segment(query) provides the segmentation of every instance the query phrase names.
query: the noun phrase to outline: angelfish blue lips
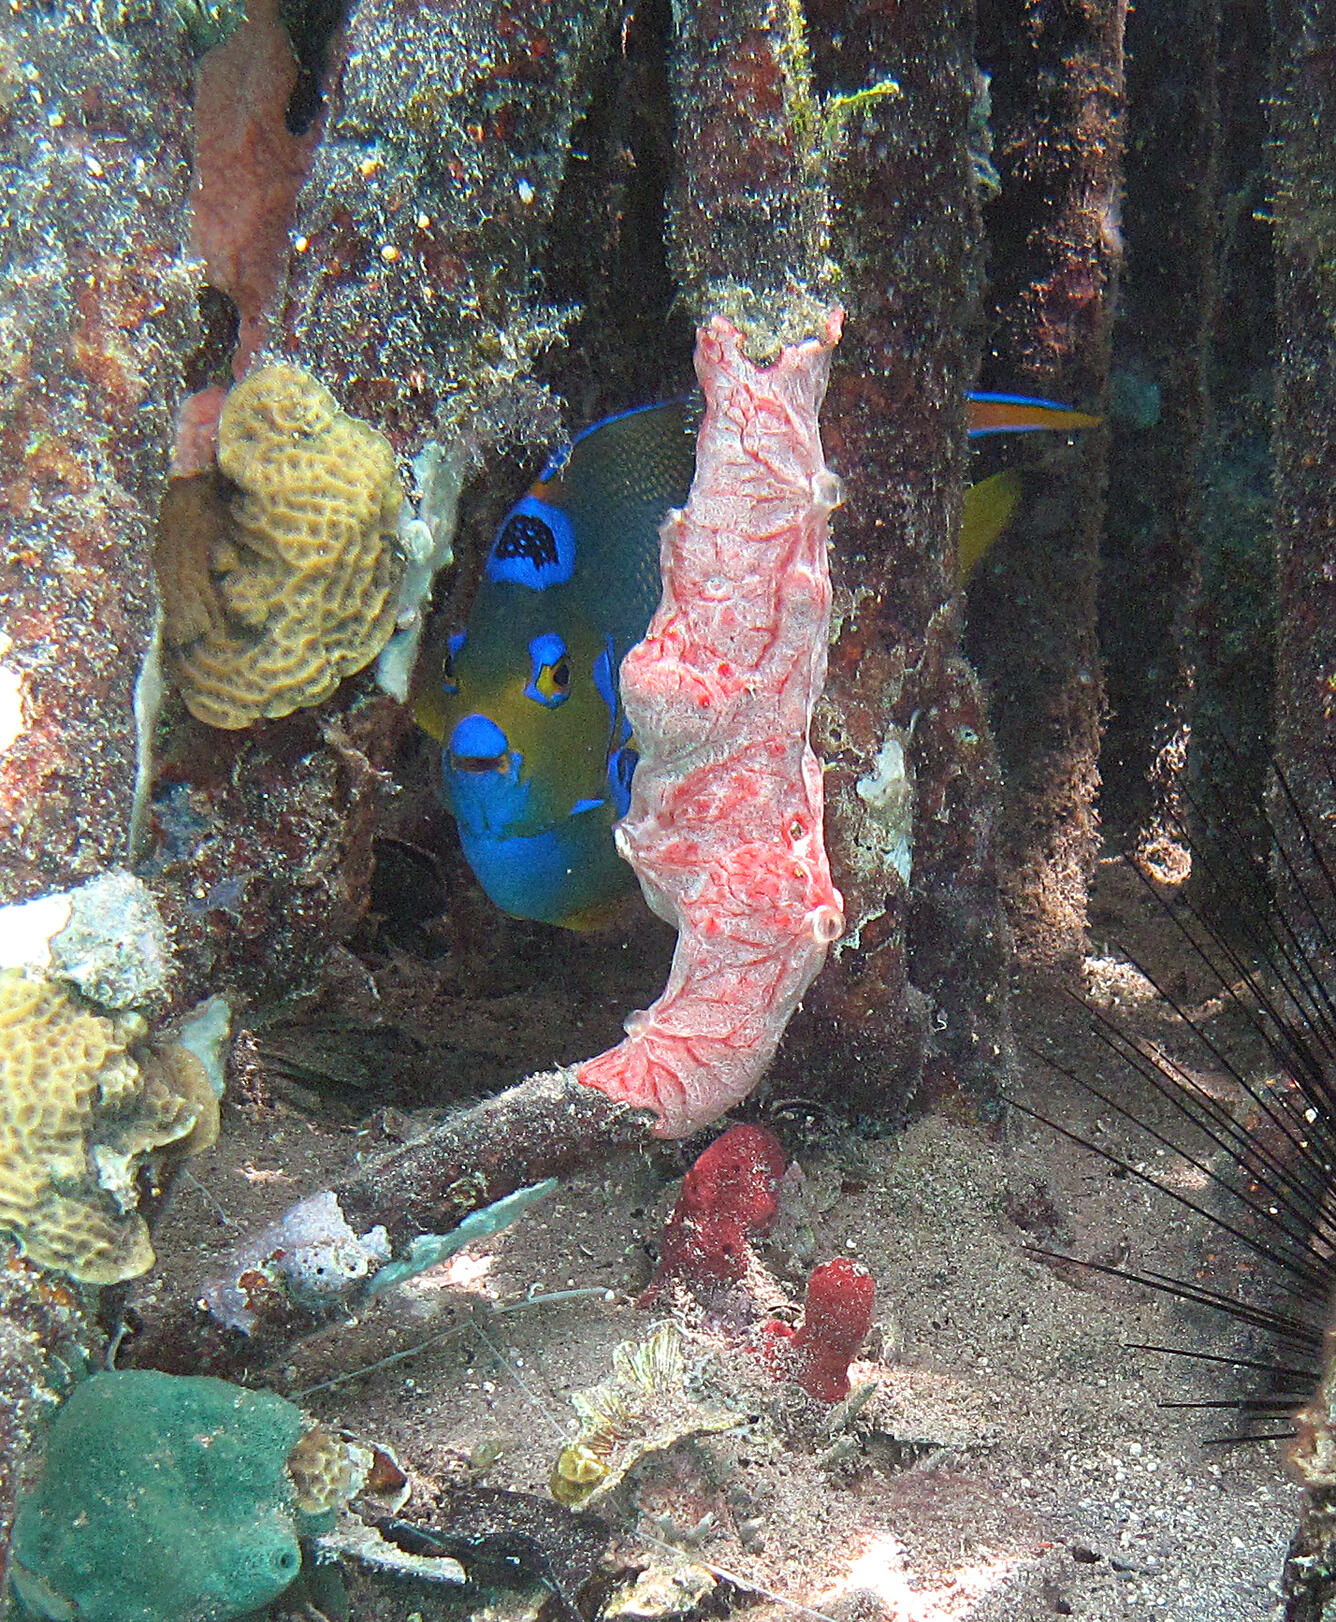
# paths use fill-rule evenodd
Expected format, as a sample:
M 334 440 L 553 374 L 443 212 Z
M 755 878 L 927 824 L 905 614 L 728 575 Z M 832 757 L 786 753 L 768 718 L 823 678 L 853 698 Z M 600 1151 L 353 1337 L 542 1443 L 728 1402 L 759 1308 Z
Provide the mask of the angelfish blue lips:
M 487 717 L 477 713 L 467 716 L 457 723 L 448 740 L 449 765 L 452 770 L 474 773 L 505 772 L 509 765 L 509 741 L 504 731 Z
M 461 830 L 493 838 L 507 838 L 525 824 L 533 787 L 523 776 L 524 756 L 512 748 L 503 729 L 483 714 L 466 715 L 452 730 L 442 760 L 447 797 Z

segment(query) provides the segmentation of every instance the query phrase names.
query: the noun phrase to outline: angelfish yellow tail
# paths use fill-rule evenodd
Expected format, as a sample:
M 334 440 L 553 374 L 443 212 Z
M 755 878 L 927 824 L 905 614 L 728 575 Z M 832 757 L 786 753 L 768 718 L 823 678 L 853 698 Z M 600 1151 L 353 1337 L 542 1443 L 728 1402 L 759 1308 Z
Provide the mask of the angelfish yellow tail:
M 957 553 L 956 580 L 959 589 L 965 586 L 979 563 L 1010 522 L 1020 502 L 1023 491 L 1023 482 L 1019 471 L 1008 469 L 969 486 L 965 493 Z

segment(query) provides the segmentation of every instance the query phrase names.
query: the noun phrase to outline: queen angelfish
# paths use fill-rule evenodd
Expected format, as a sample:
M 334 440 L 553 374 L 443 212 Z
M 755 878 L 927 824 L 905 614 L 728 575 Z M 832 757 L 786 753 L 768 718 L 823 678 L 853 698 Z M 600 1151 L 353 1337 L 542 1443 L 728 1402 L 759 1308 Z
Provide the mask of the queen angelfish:
M 687 406 L 680 400 L 611 416 L 584 431 L 505 517 L 492 543 L 465 631 L 451 637 L 438 686 L 418 700 L 418 720 L 441 740 L 444 787 L 466 857 L 489 898 L 510 915 L 579 929 L 592 927 L 609 915 L 632 882 L 632 871 L 617 855 L 610 831 L 627 810 L 637 751 L 619 700 L 618 675 L 624 654 L 643 636 L 660 595 L 658 530 L 669 509 L 686 503 L 694 465 L 694 436 Z M 969 398 L 969 434 L 1083 427 L 1097 421 L 1047 401 L 983 394 Z M 968 511 L 962 546 L 975 559 L 1007 523 L 1020 489 L 1000 485 Z
M 618 674 L 625 652 L 643 636 L 660 595 L 658 529 L 670 508 L 685 504 L 694 466 L 694 436 L 682 401 L 613 416 L 587 429 L 508 513 L 492 542 L 465 632 L 450 638 L 439 717 L 430 694 L 418 717 L 442 738 L 443 780 L 465 855 L 488 896 L 508 914 L 579 929 L 597 923 L 634 882 L 631 870 L 616 854 L 610 830 L 627 810 L 637 751 L 619 700 Z

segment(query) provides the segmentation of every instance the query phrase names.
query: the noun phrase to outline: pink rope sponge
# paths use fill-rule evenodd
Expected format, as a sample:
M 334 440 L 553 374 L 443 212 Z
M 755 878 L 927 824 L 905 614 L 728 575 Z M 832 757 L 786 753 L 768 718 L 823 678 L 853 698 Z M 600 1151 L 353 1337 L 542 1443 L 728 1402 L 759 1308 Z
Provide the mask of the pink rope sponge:
M 619 849 L 635 870 L 650 906 L 680 931 L 667 986 L 651 1009 L 628 1018 L 624 1042 L 578 1067 L 577 1079 L 615 1099 L 655 1111 L 657 1137 L 684 1136 L 718 1118 L 752 1089 L 765 1070 L 793 1011 L 843 929 L 842 898 L 832 882 L 822 835 L 822 769 L 807 740 L 811 714 L 824 682 L 829 628 L 828 516 L 840 499 L 838 479 L 824 466 L 817 417 L 843 316 L 835 309 L 823 336 L 786 347 L 772 364 L 760 368 L 745 358 L 738 331 L 719 315 L 697 333 L 696 368 L 707 402 L 687 509 L 669 514 L 661 533 L 663 596 L 645 637 L 623 660 L 620 689 L 640 754 L 628 815 L 615 831 Z

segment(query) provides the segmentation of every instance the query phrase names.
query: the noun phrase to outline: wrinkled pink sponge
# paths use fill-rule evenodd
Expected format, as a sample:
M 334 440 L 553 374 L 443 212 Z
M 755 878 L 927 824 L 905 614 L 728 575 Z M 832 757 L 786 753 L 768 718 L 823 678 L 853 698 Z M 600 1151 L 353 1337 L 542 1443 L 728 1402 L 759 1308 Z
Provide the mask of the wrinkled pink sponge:
M 778 1212 L 778 1185 L 786 1166 L 786 1156 L 776 1136 L 761 1126 L 741 1125 L 729 1129 L 703 1152 L 685 1176 L 679 1199 L 664 1229 L 660 1260 L 646 1298 L 651 1301 L 664 1281 L 672 1277 L 693 1285 L 723 1284 L 742 1278 L 749 1256 L 748 1236 L 768 1231 Z
M 191 477 L 208 471 L 215 466 L 219 419 L 227 391 L 217 386 L 210 386 L 187 396 L 178 409 L 174 450 L 169 476 L 174 479 Z
M 276 0 L 247 0 L 245 22 L 202 58 L 196 78 L 194 113 L 194 168 L 191 202 L 190 248 L 205 261 L 208 284 L 230 295 L 238 308 L 240 325 L 233 374 L 239 380 L 266 336 L 286 275 L 297 195 L 309 173 L 324 120 L 318 118 L 303 135 L 293 135 L 286 126 L 287 105 L 298 76 L 298 64 Z
M 765 1355 L 776 1372 L 799 1383 L 813 1398 L 834 1404 L 849 1394 L 849 1364 L 871 1328 L 876 1283 L 862 1265 L 846 1258 L 836 1258 L 813 1269 L 807 1285 L 803 1322 L 796 1328 L 774 1320 L 765 1325 Z
M 616 1099 L 657 1112 L 656 1136 L 683 1136 L 713 1121 L 750 1092 L 772 1057 L 788 1020 L 843 927 L 842 897 L 833 886 L 822 836 L 822 769 L 808 742 L 809 719 L 825 678 L 830 606 L 826 520 L 839 500 L 839 482 L 823 463 L 817 416 L 842 315 L 833 311 L 824 337 L 786 348 L 772 365 L 757 368 L 742 355 L 738 331 L 718 315 L 697 334 L 696 368 L 707 403 L 686 511 L 670 513 L 661 533 L 662 599 L 643 640 L 627 654 L 621 670 L 621 693 L 640 753 L 629 812 L 615 835 L 652 908 L 680 931 L 666 990 L 650 1009 L 627 1020 L 625 1042 L 577 1068 L 578 1079 Z

